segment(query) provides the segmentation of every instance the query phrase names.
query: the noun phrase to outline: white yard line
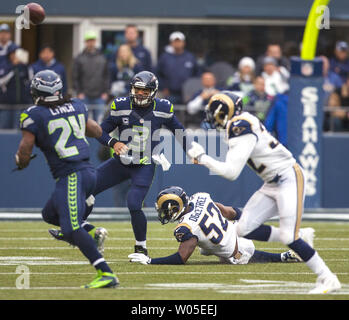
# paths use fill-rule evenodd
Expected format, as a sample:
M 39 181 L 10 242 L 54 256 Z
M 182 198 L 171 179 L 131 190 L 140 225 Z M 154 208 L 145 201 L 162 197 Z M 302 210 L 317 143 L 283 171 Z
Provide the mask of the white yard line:
M 0 237 L 0 242 L 1 240 L 12 241 L 23 240 L 28 241 L 29 239 L 29 241 L 52 240 L 56 240 L 51 237 Z M 108 240 L 117 241 L 135 241 L 135 239 L 134 237 L 130 238 L 120 237 L 107 237 L 107 242 Z M 175 241 L 177 240 L 173 237 L 174 238 L 165 237 L 167 238 L 148 238 L 147 241 Z
M 295 272 L 245 272 L 225 271 L 227 272 L 221 271 L 216 272 L 214 271 L 210 272 L 192 271 L 188 272 L 184 271 L 182 272 L 171 272 L 171 274 L 182 275 L 198 275 L 202 274 L 209 275 L 295 275 Z M 97 274 L 94 272 L 30 272 L 31 275 L 35 274 L 40 275 L 80 275 Z M 154 275 L 165 275 L 169 273 L 164 271 L 165 272 L 158 271 L 154 272 L 148 271 L 143 272 L 116 272 L 116 275 L 136 275 L 134 276 L 151 274 Z M 297 272 L 297 275 L 305 275 L 314 276 L 314 272 Z M 345 276 L 349 275 L 349 272 L 336 272 L 336 275 L 340 275 Z M 16 274 L 15 272 L 1 272 L 0 275 L 7 275 Z
M 2 240 L 15 241 L 19 240 L 23 240 L 27 241 L 27 240 L 31 241 L 50 240 L 56 240 L 51 237 L 47 236 L 49 237 L 0 237 L 0 241 Z M 107 242 L 108 240 L 117 241 L 134 241 L 134 237 L 107 237 Z M 349 238 L 315 238 L 314 241 L 349 241 Z M 165 237 L 161 238 L 157 237 L 158 238 L 148 238 L 147 241 L 173 241 L 177 240 L 175 238 Z
M 74 249 L 70 246 L 64 246 L 60 247 L 0 247 L 0 250 L 63 250 Z M 314 248 L 318 251 L 349 251 L 349 248 L 322 248 L 316 247 Z M 284 252 L 284 251 L 288 249 L 286 247 L 276 248 L 270 247 L 272 248 L 259 247 L 256 249 L 260 250 L 269 251 L 267 250 Z M 177 247 L 155 247 L 153 246 L 149 249 L 154 250 L 176 250 L 179 248 Z M 124 246 L 122 247 L 105 247 L 106 250 L 124 250 L 128 249 L 128 248 Z

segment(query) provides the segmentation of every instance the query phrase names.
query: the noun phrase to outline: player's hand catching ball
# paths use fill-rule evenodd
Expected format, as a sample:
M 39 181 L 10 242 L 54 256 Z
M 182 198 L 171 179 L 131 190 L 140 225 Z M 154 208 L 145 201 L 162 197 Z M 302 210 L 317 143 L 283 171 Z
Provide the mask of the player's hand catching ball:
M 188 151 L 188 155 L 192 158 L 194 163 L 197 164 L 198 164 L 201 156 L 205 154 L 205 151 L 203 147 L 199 144 L 194 141 L 193 143 L 192 141 L 191 147 Z
M 147 256 L 142 253 L 133 253 L 129 255 L 128 256 L 129 260 L 130 258 L 130 262 L 134 262 L 146 265 L 151 263 L 151 258 Z
M 117 155 L 122 155 L 127 153 L 129 149 L 125 144 L 121 142 L 117 142 L 113 147 L 114 150 Z

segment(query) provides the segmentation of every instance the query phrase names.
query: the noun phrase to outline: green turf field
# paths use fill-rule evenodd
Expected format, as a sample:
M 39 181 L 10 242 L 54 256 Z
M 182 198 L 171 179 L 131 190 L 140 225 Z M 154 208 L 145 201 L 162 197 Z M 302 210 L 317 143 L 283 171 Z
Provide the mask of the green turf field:
M 49 226 L 43 222 L 1 222 L 0 224 L 0 299 L 77 299 L 180 300 L 185 299 L 196 300 L 207 299 L 212 300 L 257 299 L 302 299 L 349 299 L 349 224 L 336 222 L 303 222 L 303 227 L 313 226 L 316 230 L 315 247 L 331 269 L 337 274 L 343 288 L 340 292 L 325 296 L 304 294 L 314 285 L 316 277 L 304 263 L 286 263 L 238 265 L 218 265 L 217 258 L 200 256 L 197 249 L 186 266 L 164 266 L 131 264 L 126 257 L 133 252 L 134 240 L 130 222 L 97 222 L 95 226 L 103 226 L 109 230 L 109 237 L 106 242 L 105 257 L 117 274 L 121 284 L 118 289 L 99 289 L 95 290 L 79 289 L 80 285 L 89 283 L 95 275 L 95 271 L 77 249 L 69 246 L 65 243 L 51 239 L 47 232 Z M 156 222 L 149 222 L 148 227 L 148 248 L 150 257 L 165 256 L 174 253 L 179 247 L 172 235 L 174 224 L 163 226 Z M 274 252 L 284 252 L 286 247 L 277 243 L 255 242 L 257 249 Z M 16 282 L 23 285 L 21 274 L 15 272 L 25 265 L 29 271 L 29 289 L 16 289 Z

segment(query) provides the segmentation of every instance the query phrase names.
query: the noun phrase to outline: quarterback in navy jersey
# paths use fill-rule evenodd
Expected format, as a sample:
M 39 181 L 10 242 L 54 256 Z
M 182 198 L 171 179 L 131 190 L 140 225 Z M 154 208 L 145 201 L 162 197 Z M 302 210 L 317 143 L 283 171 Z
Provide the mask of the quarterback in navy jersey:
M 112 148 L 115 152 L 113 157 L 100 165 L 97 169 L 97 184 L 93 195 L 95 195 L 130 178 L 131 184 L 127 197 L 127 205 L 131 215 L 131 221 L 136 241 L 135 252 L 147 253 L 146 244 L 147 221 L 142 208 L 143 201 L 152 183 L 155 168 L 155 164 L 152 158 L 152 153 L 155 147 L 160 143 L 159 139 L 154 138 L 156 131 L 164 126 L 174 133 L 178 130 L 184 130 L 183 125 L 179 122 L 174 114 L 173 104 L 165 99 L 159 99 L 155 97 L 158 89 L 158 79 L 152 72 L 142 71 L 133 77 L 130 84 L 130 96 L 116 98 L 112 103 L 109 117 L 103 121 L 101 125 L 103 132 L 99 142 Z M 115 139 L 108 134 L 118 128 L 119 132 L 119 138 Z M 185 137 L 180 142 L 185 150 L 186 142 Z
M 96 172 L 94 168 L 89 162 L 89 146 L 85 136 L 97 138 L 101 136 L 102 130 L 96 122 L 88 118 L 86 106 L 78 99 L 64 100 L 62 92 L 63 85 L 59 76 L 51 70 L 44 70 L 37 73 L 31 81 L 31 94 L 35 105 L 29 108 L 21 114 L 20 125 L 22 132 L 22 139 L 15 157 L 18 169 L 22 169 L 28 166 L 31 158 L 32 149 L 35 145 L 41 149 L 45 156 L 56 184 L 54 192 L 42 211 L 42 216 L 45 222 L 61 227 L 60 238 L 78 247 L 83 254 L 97 270 L 97 277 L 84 288 L 91 288 L 114 287 L 118 285 L 118 279 L 107 264 L 97 246 L 101 239 L 97 239 L 99 234 L 94 226 L 84 223 L 87 207 L 96 182 Z

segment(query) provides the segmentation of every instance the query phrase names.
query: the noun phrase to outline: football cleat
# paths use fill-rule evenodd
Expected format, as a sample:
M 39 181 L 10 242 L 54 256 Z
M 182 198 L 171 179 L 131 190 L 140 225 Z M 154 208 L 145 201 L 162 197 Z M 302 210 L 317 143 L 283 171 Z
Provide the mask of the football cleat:
M 48 231 L 51 236 L 58 240 L 67 241 L 64 238 L 64 237 L 63 233 L 59 230 L 53 229 L 49 229 Z
M 288 252 L 281 253 L 281 261 L 284 262 L 288 263 L 293 262 L 301 262 L 302 260 L 301 261 L 297 255 L 296 255 L 294 251 L 290 250 L 286 251 Z
M 88 289 L 105 288 L 113 288 L 118 287 L 119 283 L 118 279 L 115 274 L 106 272 L 103 273 L 101 270 L 97 270 L 97 275 L 92 282 L 86 285 L 80 287 Z
M 141 253 L 147 256 L 148 256 L 148 252 L 147 248 L 144 247 L 140 245 L 135 245 L 134 248 L 135 251 L 133 252 L 137 253 Z
M 88 232 L 90 235 L 95 241 L 98 250 L 103 256 L 104 250 L 104 244 L 105 240 L 107 237 L 108 233 L 106 229 L 102 227 L 97 227 L 99 228 L 95 228 Z M 50 229 L 48 230 L 51 236 L 58 240 L 67 242 L 68 243 L 73 246 L 75 246 L 73 244 L 66 239 L 61 231 L 62 230 Z
M 307 293 L 311 294 L 328 294 L 335 291 L 339 290 L 341 287 L 341 285 L 336 275 L 332 273 L 322 275 L 318 277 L 316 283 L 315 288 L 314 288 Z
M 98 227 L 94 229 L 93 230 L 92 235 L 91 232 L 92 230 L 89 232 L 91 236 L 92 236 L 96 243 L 98 251 L 103 255 L 104 253 L 104 243 L 108 235 L 108 233 L 106 229 L 102 227 Z
M 63 232 L 62 234 L 61 230 L 53 229 L 49 229 L 48 231 L 51 236 L 57 240 L 62 241 L 64 241 L 73 246 L 75 246 L 72 243 L 65 238 Z

